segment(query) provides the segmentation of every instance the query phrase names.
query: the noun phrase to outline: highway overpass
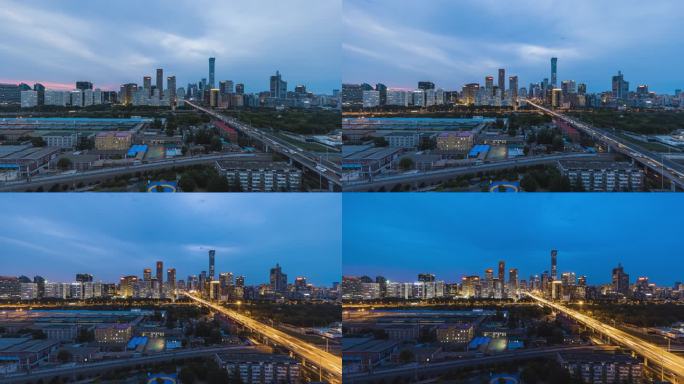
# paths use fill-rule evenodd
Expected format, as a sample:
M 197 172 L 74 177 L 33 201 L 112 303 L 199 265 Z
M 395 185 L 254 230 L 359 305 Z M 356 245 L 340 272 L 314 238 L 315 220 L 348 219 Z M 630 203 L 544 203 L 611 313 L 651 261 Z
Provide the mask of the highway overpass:
M 555 358 L 559 352 L 565 352 L 590 351 L 604 348 L 593 346 L 578 346 L 564 346 L 540 348 L 536 349 L 520 350 L 513 352 L 509 352 L 488 356 L 463 359 L 425 364 L 418 364 L 406 365 L 391 369 L 379 370 L 369 373 L 365 372 L 361 373 L 352 373 L 344 375 L 344 383 L 354 384 L 377 383 L 381 381 L 390 382 L 401 378 L 410 381 L 417 381 L 421 378 L 425 379 L 445 374 L 450 371 L 492 364 L 502 363 L 539 358 Z
M 184 157 L 154 161 L 137 165 L 122 167 L 105 168 L 96 170 L 73 173 L 74 174 L 63 174 L 41 177 L 35 177 L 27 180 L 0 183 L 0 192 L 15 191 L 23 191 L 40 187 L 49 188 L 56 184 L 70 185 L 74 186 L 79 183 L 86 183 L 102 181 L 114 178 L 119 176 L 141 172 L 159 170 L 175 167 L 179 167 L 211 163 L 221 160 L 248 160 L 256 156 L 254 154 L 238 153 L 223 153 L 218 154 Z
M 222 352 L 248 353 L 254 349 L 244 346 L 233 346 L 229 347 L 218 347 L 183 350 L 175 352 L 158 353 L 153 355 L 103 361 L 90 363 L 78 364 L 73 366 L 59 367 L 15 374 L 4 376 L 0 375 L 0 383 L 6 384 L 25 383 L 29 381 L 35 382 L 42 379 L 46 383 L 53 378 L 57 377 L 70 378 L 75 378 L 79 376 L 87 377 L 105 373 L 112 370 L 156 363 L 167 363 L 172 360 L 179 360 L 191 358 L 213 356 L 217 353 Z
M 655 153 L 647 150 L 620 137 L 604 129 L 597 128 L 584 123 L 576 119 L 571 118 L 543 106 L 528 99 L 527 103 L 540 111 L 553 117 L 564 121 L 575 128 L 610 147 L 615 151 L 633 159 L 644 166 L 672 182 L 677 187 L 684 188 L 684 165 L 678 163 L 668 158 L 666 154 Z
M 226 116 L 211 109 L 203 107 L 191 102 L 187 101 L 185 103 L 192 107 L 228 124 L 233 128 L 257 142 L 261 143 L 266 150 L 270 149 L 309 170 L 328 182 L 329 188 L 332 191 L 336 188 L 341 188 L 341 169 L 339 165 L 321 157 L 308 153 L 297 146 L 276 136 L 269 133 L 265 130 L 252 127 L 234 118 Z
M 590 158 L 597 156 L 595 154 L 577 153 L 522 157 L 498 161 L 494 161 L 478 165 L 443 169 L 407 174 L 401 174 L 389 176 L 379 176 L 371 180 L 355 181 L 345 181 L 343 191 L 372 191 L 381 188 L 392 188 L 399 184 L 405 184 L 416 185 L 421 183 L 428 184 L 433 184 L 447 181 L 459 176 L 474 174 L 481 172 L 497 171 L 517 167 L 526 167 L 545 164 L 552 164 L 556 163 L 560 160 Z
M 311 344 L 307 343 L 302 340 L 239 313 L 186 292 L 185 295 L 194 300 L 200 305 L 206 306 L 226 316 L 236 322 L 258 334 L 275 344 L 284 347 L 296 355 L 316 366 L 325 373 L 322 377 L 332 384 L 341 384 L 342 380 L 342 359 Z
M 554 310 L 565 314 L 591 330 L 603 336 L 618 345 L 625 347 L 644 358 L 647 364 L 652 363 L 661 366 L 668 375 L 668 378 L 675 383 L 684 383 L 684 358 L 646 341 L 595 319 L 578 311 L 571 309 L 532 293 L 525 293 L 530 297 L 539 303 Z

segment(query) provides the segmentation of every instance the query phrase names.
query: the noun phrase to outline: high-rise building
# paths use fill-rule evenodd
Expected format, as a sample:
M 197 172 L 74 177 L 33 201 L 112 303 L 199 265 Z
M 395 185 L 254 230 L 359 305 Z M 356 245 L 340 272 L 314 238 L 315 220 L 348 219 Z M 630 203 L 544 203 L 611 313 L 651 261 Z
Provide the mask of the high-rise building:
M 625 270 L 620 263 L 618 267 L 614 268 L 612 272 L 612 287 L 614 292 L 627 296 L 629 293 L 629 275 L 623 271 Z
M 244 94 L 244 84 L 242 83 L 237 83 L 235 87 L 235 93 L 240 94 Z
M 626 100 L 628 96 L 629 90 L 629 82 L 625 81 L 622 73 L 618 70 L 618 74 L 612 77 L 612 95 L 614 99 L 621 100 Z
M 134 293 L 135 285 L 136 287 L 138 281 L 138 277 L 133 275 L 128 275 L 130 276 L 125 276 L 121 277 L 120 282 L 120 287 L 119 291 L 121 296 L 126 297 L 132 297 Z
M 76 89 L 84 91 L 85 90 L 92 90 L 93 88 L 93 83 L 88 81 L 77 81 L 76 84 Z
M 558 277 L 557 272 L 557 255 L 558 251 L 554 249 L 555 250 L 551 250 L 551 277 L 552 281 L 556 281 Z
M 119 98 L 121 102 L 121 104 L 128 105 L 132 103 L 135 95 L 138 89 L 138 85 L 134 83 L 129 83 L 121 85 L 120 90 L 120 94 Z
M 167 89 L 168 94 L 168 98 L 171 104 L 173 104 L 176 100 L 176 77 L 174 76 L 169 76 L 167 79 L 167 85 L 168 91 Z
M 434 274 L 424 273 L 420 273 L 422 274 L 418 274 L 418 281 L 421 282 L 435 282 L 435 276 Z
M 486 76 L 485 79 L 485 88 L 487 95 L 487 96 L 491 96 L 493 92 L 493 76 Z
M 433 82 L 427 81 L 419 81 L 418 84 L 418 89 L 425 90 L 435 89 L 435 85 Z
M 143 281 L 149 282 L 150 280 L 151 282 L 151 269 L 149 268 L 145 268 L 143 271 Z
M 44 105 L 45 99 L 45 90 L 46 90 L 45 86 L 39 83 L 35 83 L 33 87 L 33 90 L 37 92 L 37 105 Z
M 509 90 L 511 99 L 513 102 L 517 101 L 518 95 L 518 76 L 510 76 L 509 79 Z
M 551 84 L 552 88 L 556 88 L 557 86 L 557 62 L 558 58 L 554 57 L 552 58 L 551 59 Z
M 163 96 L 163 69 L 159 67 L 156 71 L 156 87 L 159 93 L 161 99 Z
M 76 281 L 79 282 L 83 283 L 86 282 L 92 282 L 93 280 L 93 275 L 85 273 L 78 273 L 80 274 L 76 274 Z
M 163 262 L 161 261 L 157 261 L 156 264 L 156 279 L 159 285 L 159 289 L 160 293 L 161 293 L 163 282 Z
M 144 76 L 143 79 L 143 88 L 145 91 L 146 92 L 146 96 L 149 97 L 151 94 L 152 87 L 151 82 L 151 77 L 149 76 Z
M 273 98 L 282 99 L 286 98 L 287 92 L 287 82 L 282 80 L 281 74 L 277 70 L 276 74 L 270 77 L 270 97 Z
M 270 287 L 273 292 L 281 293 L 285 293 L 287 289 L 287 275 L 283 273 L 281 268 L 278 263 L 276 266 L 270 270 Z
M 211 88 L 215 88 L 215 58 L 210 56 L 209 61 L 209 87 Z
M 213 282 L 215 275 L 215 250 L 210 250 L 208 251 L 209 261 L 209 280 Z
M 515 295 L 519 288 L 518 268 L 513 268 L 509 270 L 509 287 L 510 293 Z
M 505 69 L 501 68 L 498 71 L 498 87 L 501 91 L 503 95 L 505 91 Z
M 483 295 L 486 297 L 492 297 L 493 295 L 494 284 L 493 269 L 489 268 L 485 270 L 485 279 L 483 287 Z
M 174 268 L 169 268 L 167 271 L 167 281 L 168 287 L 172 294 L 173 294 L 176 288 L 176 269 Z

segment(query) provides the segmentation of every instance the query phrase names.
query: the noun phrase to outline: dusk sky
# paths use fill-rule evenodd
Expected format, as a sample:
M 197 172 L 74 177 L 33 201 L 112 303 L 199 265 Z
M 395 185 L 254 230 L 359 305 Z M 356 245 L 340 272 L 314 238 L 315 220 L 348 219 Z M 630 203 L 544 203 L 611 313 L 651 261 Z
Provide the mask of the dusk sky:
M 682 54 L 680 33 L 684 2 L 677 0 L 662 0 L 650 2 L 635 0 L 577 0 L 573 1 L 551 0 L 528 0 L 512 1 L 490 0 L 429 0 L 413 2 L 402 1 L 400 7 L 395 0 L 345 0 L 343 7 L 343 57 L 342 78 L 344 83 L 381 82 L 390 87 L 415 88 L 419 80 L 430 80 L 446 90 L 460 90 L 463 84 L 474 82 L 483 83 L 485 75 L 497 76 L 497 68 L 506 68 L 506 76 L 518 74 L 520 87 L 550 76 L 550 57 L 558 56 L 558 81 L 569 79 L 587 83 L 589 92 L 611 90 L 611 76 L 622 70 L 633 91 L 638 84 L 648 84 L 651 91 L 672 94 L 676 88 L 684 88 L 684 73 L 681 69 Z
M 121 276 L 130 274 L 141 276 L 145 267 L 154 269 L 156 260 L 164 261 L 165 277 L 167 267 L 176 267 L 178 280 L 208 269 L 208 249 L 216 249 L 216 271 L 245 275 L 247 284 L 253 285 L 268 282 L 270 268 L 279 262 L 291 283 L 298 276 L 305 276 L 313 284 L 328 286 L 341 278 L 341 198 L 339 194 L 61 194 L 38 195 L 19 193 L 1 197 L 2 229 L 0 236 L 0 275 L 30 276 L 40 275 L 51 281 L 73 282 L 76 273 L 92 273 L 96 281 L 117 282 Z
M 269 77 L 279 69 L 290 90 L 297 84 L 305 84 L 309 90 L 327 94 L 340 87 L 341 0 L 290 0 L 285 2 L 277 0 L 235 1 L 189 0 L 170 1 L 158 0 L 143 1 L 125 0 L 111 2 L 97 1 L 2 0 L 0 15 L 0 82 L 41 82 L 49 88 L 73 88 L 76 80 L 87 80 L 104 89 L 118 90 L 121 83 L 135 82 L 141 84 L 144 75 L 155 76 L 155 68 L 164 68 L 165 85 L 167 75 L 176 75 L 179 88 L 208 76 L 208 57 L 216 56 L 216 80 L 231 80 L 244 83 L 248 92 L 268 91 Z
M 550 249 L 558 249 L 558 273 L 569 271 L 588 276 L 588 284 L 610 283 L 612 268 L 622 263 L 632 282 L 639 276 L 647 276 L 659 285 L 671 286 L 676 281 L 682 281 L 681 266 L 684 238 L 681 234 L 681 197 L 671 194 L 613 194 L 423 194 L 407 193 L 403 194 L 343 194 L 343 274 L 355 276 L 367 275 L 373 277 L 381 275 L 392 281 L 415 281 L 418 273 L 435 273 L 438 279 L 455 282 L 465 275 L 483 275 L 486 268 L 496 269 L 499 260 L 506 261 L 506 280 L 509 268 L 518 268 L 521 280 L 550 269 Z

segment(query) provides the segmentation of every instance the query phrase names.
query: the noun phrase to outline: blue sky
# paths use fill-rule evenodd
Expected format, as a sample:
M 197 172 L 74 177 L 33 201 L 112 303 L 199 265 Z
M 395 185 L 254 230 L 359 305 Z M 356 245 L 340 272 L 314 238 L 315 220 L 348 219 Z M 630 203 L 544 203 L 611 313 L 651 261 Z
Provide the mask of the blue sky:
M 558 272 L 574 271 L 578 276 L 587 275 L 589 284 L 609 283 L 612 268 L 622 263 L 632 282 L 639 276 L 647 276 L 657 284 L 669 286 L 682 279 L 680 264 L 684 247 L 684 238 L 681 234 L 682 200 L 677 194 L 553 194 L 343 194 L 343 274 L 381 276 L 397 281 L 415 281 L 418 272 L 433 273 L 445 281 L 453 282 L 465 275 L 483 275 L 486 268 L 496 268 L 499 260 L 506 260 L 506 269 L 518 267 L 521 280 L 550 269 L 550 249 L 558 249 Z
M 302 82 L 312 91 L 329 93 L 340 85 L 341 0 L 289 0 L 285 2 L 277 0 L 236 1 L 190 0 L 167 1 L 161 0 L 77 1 L 73 0 L 3 0 L 0 13 L 0 81 L 40 81 L 55 88 L 66 83 L 72 87 L 75 80 L 89 80 L 104 88 L 117 88 L 121 83 L 134 82 L 141 83 L 144 75 L 154 76 L 155 68 L 165 68 L 165 75 L 176 74 L 178 87 L 208 76 L 208 57 L 216 56 L 216 80 L 231 80 L 245 83 L 248 92 L 267 90 L 269 76 L 279 69 L 291 89 Z
M 681 69 L 682 54 L 680 33 L 684 2 L 676 0 L 662 0 L 647 2 L 636 0 L 526 0 L 512 1 L 490 0 L 427 0 L 414 2 L 390 0 L 345 0 L 343 7 L 343 57 L 342 78 L 344 82 L 382 82 L 391 87 L 416 88 L 418 80 L 430 80 L 447 90 L 460 89 L 463 84 L 474 82 L 484 83 L 485 75 L 497 76 L 497 68 L 506 68 L 507 75 L 516 74 L 522 87 L 550 76 L 550 57 L 558 56 L 558 81 L 570 79 L 586 83 L 590 92 L 610 90 L 611 76 L 622 70 L 632 90 L 639 84 L 648 84 L 651 90 L 672 94 L 676 88 L 684 88 L 684 73 Z
M 208 249 L 216 249 L 216 271 L 245 275 L 247 285 L 268 282 L 269 269 L 279 262 L 291 282 L 296 276 L 306 276 L 311 283 L 328 286 L 341 278 L 341 196 L 337 194 L 179 194 L 159 195 L 153 194 L 60 194 L 38 195 L 18 193 L 0 195 L 0 211 L 2 215 L 2 232 L 0 236 L 0 274 L 13 276 L 24 275 L 31 277 L 38 274 L 52 281 L 73 281 L 75 273 L 92 273 L 97 281 L 115 282 L 123 275 L 133 274 L 141 276 L 144 267 L 154 268 L 156 260 L 163 260 L 165 268 L 176 267 L 178 280 L 208 269 Z

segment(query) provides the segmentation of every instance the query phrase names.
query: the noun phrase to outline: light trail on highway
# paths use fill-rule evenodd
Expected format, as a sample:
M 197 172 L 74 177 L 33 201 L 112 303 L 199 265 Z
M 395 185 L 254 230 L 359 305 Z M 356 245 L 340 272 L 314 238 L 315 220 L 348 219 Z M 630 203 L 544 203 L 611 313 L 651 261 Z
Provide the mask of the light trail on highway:
M 528 296 L 542 304 L 558 311 L 566 314 L 587 327 L 608 337 L 616 343 L 626 347 L 650 361 L 659 365 L 672 374 L 676 376 L 677 382 L 684 382 L 684 358 L 667 351 L 664 349 L 623 331 L 592 318 L 577 311 L 566 307 L 543 298 L 537 295 L 527 292 Z
M 684 168 L 680 165 L 668 160 L 667 163 L 663 155 L 660 160 L 655 154 L 630 144 L 614 135 L 594 127 L 588 125 L 535 103 L 529 100 L 525 101 L 532 106 L 549 115 L 565 121 L 573 126 L 613 147 L 620 152 L 636 160 L 645 166 L 654 170 L 670 180 L 681 188 L 684 187 Z
M 342 384 L 342 359 L 334 355 L 304 341 L 239 313 L 235 311 L 213 303 L 186 292 L 184 294 L 195 301 L 227 316 L 237 322 L 245 326 L 266 337 L 277 344 L 287 348 L 295 354 L 302 357 L 312 363 L 317 365 L 329 374 L 331 384 Z

